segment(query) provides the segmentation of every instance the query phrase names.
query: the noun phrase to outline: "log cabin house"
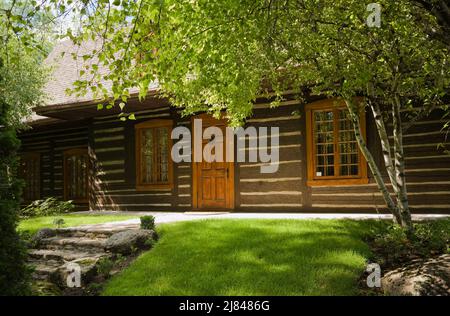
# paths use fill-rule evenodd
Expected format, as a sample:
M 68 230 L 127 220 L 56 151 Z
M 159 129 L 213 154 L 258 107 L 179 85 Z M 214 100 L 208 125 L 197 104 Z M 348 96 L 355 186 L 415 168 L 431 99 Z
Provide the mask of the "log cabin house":
M 133 96 L 127 104 L 127 111 L 135 113 L 136 120 L 119 121 L 116 110 L 97 110 L 97 102 L 90 96 L 79 97 L 67 96 L 65 91 L 77 77 L 80 66 L 67 52 L 63 57 L 60 52 L 74 50 L 69 42 L 61 42 L 47 58 L 47 63 L 53 66 L 53 77 L 46 89 L 50 99 L 47 105 L 36 109 L 37 114 L 30 124 L 32 128 L 21 133 L 22 148 L 21 153 L 22 171 L 27 184 L 24 193 L 24 200 L 29 201 L 52 196 L 66 200 L 73 200 L 80 210 L 164 211 L 222 210 L 250 212 L 385 212 L 384 203 L 365 161 L 357 148 L 352 129 L 343 109 L 336 108 L 331 101 L 312 95 L 306 103 L 296 100 L 294 93 L 287 91 L 283 102 L 276 108 L 269 108 L 270 99 L 258 98 L 255 103 L 252 117 L 247 120 L 247 126 L 279 126 L 279 167 L 276 173 L 262 174 L 260 170 L 261 162 L 204 164 L 199 162 L 175 163 L 170 158 L 170 131 L 175 126 L 191 127 L 192 117 L 181 117 L 181 110 L 170 106 L 168 101 L 157 97 L 157 87 L 152 87 L 145 101 L 140 102 Z M 435 112 L 409 129 L 404 138 L 408 187 L 412 213 L 450 213 L 450 158 L 438 144 L 446 141 L 442 130 L 442 113 Z M 382 166 L 382 156 L 374 123 L 369 116 L 363 117 L 365 138 L 378 163 Z M 219 127 L 227 123 L 203 116 L 204 124 Z

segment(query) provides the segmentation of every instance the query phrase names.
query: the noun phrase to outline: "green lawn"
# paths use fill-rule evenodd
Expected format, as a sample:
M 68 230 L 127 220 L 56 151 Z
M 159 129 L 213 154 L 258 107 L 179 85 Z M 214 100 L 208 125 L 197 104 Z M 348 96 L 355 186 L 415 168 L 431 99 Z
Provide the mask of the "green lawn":
M 32 218 L 20 221 L 18 228 L 19 231 L 27 231 L 32 234 L 33 234 L 42 228 L 56 228 L 52 221 L 56 218 L 64 218 L 65 224 L 61 227 L 67 227 L 83 225 L 88 224 L 94 224 L 117 221 L 121 221 L 129 219 L 138 218 L 138 216 L 122 215 L 96 215 L 74 214 L 69 214 L 67 215 L 63 215 L 47 216 Z
M 105 288 L 103 295 L 352 295 L 357 294 L 357 280 L 364 269 L 366 259 L 370 252 L 367 245 L 362 241 L 363 234 L 369 230 L 371 222 L 342 220 L 204 220 L 192 222 L 182 222 L 162 225 L 157 229 L 161 237 L 154 249 L 144 253 L 124 271 L 112 278 Z

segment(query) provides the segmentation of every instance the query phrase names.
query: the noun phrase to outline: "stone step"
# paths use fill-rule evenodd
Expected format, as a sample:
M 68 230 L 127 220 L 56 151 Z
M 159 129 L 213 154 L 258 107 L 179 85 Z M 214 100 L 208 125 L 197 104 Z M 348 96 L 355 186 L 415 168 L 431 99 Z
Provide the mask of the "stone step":
M 60 288 L 58 287 L 53 283 L 47 280 L 40 280 L 36 279 L 33 283 L 32 285 L 33 289 L 33 293 L 37 295 L 38 296 L 61 296 L 62 292 Z
M 113 234 L 121 230 L 102 229 L 96 228 L 96 229 L 80 227 L 75 227 L 77 228 L 66 228 L 54 229 L 55 233 L 56 231 L 56 236 L 73 237 L 99 238 L 107 238 L 111 236 Z
M 117 254 L 127 255 L 132 254 L 135 249 L 147 249 L 151 247 L 150 239 L 157 240 L 156 232 L 151 231 L 131 229 L 127 226 L 113 227 L 105 227 L 97 226 L 54 229 L 41 229 L 34 237 L 33 243 L 29 243 L 35 247 L 28 250 L 28 264 L 34 267 L 33 277 L 37 289 L 42 292 L 47 291 L 47 287 L 53 283 L 55 292 L 50 289 L 49 293 L 55 293 L 58 289 L 63 293 L 82 293 L 93 281 L 98 281 L 97 276 L 104 271 L 108 261 L 100 262 L 105 258 L 114 262 Z M 80 280 L 80 287 L 74 286 Z
M 46 281 L 50 280 L 52 274 L 58 273 L 57 272 L 61 265 L 61 262 L 60 262 L 56 260 L 39 260 L 29 259 L 27 263 L 33 269 L 32 278 L 38 280 L 46 280 Z
M 95 239 L 83 237 L 68 237 L 54 236 L 56 237 L 45 238 L 41 240 L 39 244 L 40 248 L 45 249 L 61 249 L 68 250 L 87 251 L 94 250 L 99 251 L 103 251 L 104 245 L 107 239 L 105 238 L 97 238 Z
M 89 283 L 96 274 L 96 266 L 99 260 L 104 257 L 108 257 L 108 253 L 101 256 L 96 256 L 79 258 L 72 261 L 61 262 L 61 261 L 50 259 L 29 259 L 28 264 L 29 266 L 33 267 L 33 272 L 32 276 L 34 280 L 50 282 L 56 285 L 60 288 L 67 288 L 67 278 L 70 272 L 74 268 L 70 265 L 76 264 L 79 266 L 81 274 L 80 275 L 81 286 L 84 286 Z
M 30 258 L 34 259 L 55 260 L 63 263 L 66 261 L 71 261 L 84 258 L 91 258 L 93 257 L 100 258 L 107 255 L 107 253 L 100 251 L 93 252 L 89 251 L 62 250 L 60 249 L 30 249 L 28 252 Z

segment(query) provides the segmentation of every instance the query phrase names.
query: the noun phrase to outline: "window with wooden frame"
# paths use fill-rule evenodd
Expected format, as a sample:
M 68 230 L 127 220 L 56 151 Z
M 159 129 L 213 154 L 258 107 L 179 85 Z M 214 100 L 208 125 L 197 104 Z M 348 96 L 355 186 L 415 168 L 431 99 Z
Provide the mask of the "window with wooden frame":
M 359 149 L 353 129 L 353 125 L 348 116 L 348 110 L 343 103 L 336 104 L 333 100 L 323 100 L 306 105 L 307 156 L 308 172 L 308 185 L 338 185 L 367 183 L 367 165 L 365 160 Z M 365 138 L 365 117 L 362 111 L 360 118 L 363 138 Z
M 65 200 L 72 200 L 78 203 L 87 203 L 89 199 L 88 195 L 89 193 L 89 161 L 88 150 L 85 148 L 78 148 L 64 151 L 64 196 Z
M 152 120 L 135 125 L 136 137 L 136 189 L 139 190 L 169 189 L 173 187 L 172 172 L 171 147 L 172 143 L 171 136 L 171 132 L 173 124 L 172 120 Z
M 32 201 L 40 199 L 41 195 L 41 188 L 40 165 L 40 153 L 26 153 L 21 155 L 20 162 L 20 166 L 19 170 L 20 176 L 25 181 L 25 185 L 23 189 L 23 199 L 26 201 Z

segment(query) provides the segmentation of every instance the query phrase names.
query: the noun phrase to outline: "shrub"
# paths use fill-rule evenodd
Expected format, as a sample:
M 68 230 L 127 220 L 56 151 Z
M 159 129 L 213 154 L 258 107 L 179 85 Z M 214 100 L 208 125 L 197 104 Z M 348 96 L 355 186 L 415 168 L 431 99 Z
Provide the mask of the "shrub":
M 30 243 L 33 238 L 33 235 L 35 235 L 28 230 L 18 230 L 17 232 L 19 236 L 20 239 L 27 244 Z
M 370 239 L 376 257 L 375 260 L 382 265 L 394 265 L 408 261 L 417 258 L 424 258 L 445 253 L 449 251 L 450 235 L 450 218 L 443 220 L 437 220 L 415 223 L 413 224 L 414 230 L 411 234 L 404 229 L 397 225 L 390 224 L 377 227 L 377 232 L 372 235 Z
M 18 217 L 19 203 L 23 182 L 17 178 L 16 173 L 18 163 L 17 156 L 17 152 L 21 142 L 17 139 L 15 130 L 9 123 L 7 119 L 11 112 L 12 107 L 4 101 L 0 93 L 0 295 L 25 295 L 31 293 L 30 280 L 31 273 L 25 263 L 27 256 L 25 243 L 20 238 L 16 229 L 18 221 Z M 2 60 L 0 57 L 0 84 L 2 81 L 1 75 L 3 72 L 3 67 Z
M 97 264 L 97 270 L 98 274 L 105 278 L 107 278 L 110 274 L 112 270 L 114 267 L 114 261 L 109 258 L 103 258 L 99 260 Z
M 444 253 L 449 251 L 450 237 L 450 219 L 442 220 L 431 221 L 420 224 L 414 224 L 415 231 L 413 237 L 413 241 L 416 246 L 417 250 L 423 255 L 434 254 L 439 254 Z
M 154 246 L 156 242 L 154 239 L 150 238 L 145 241 L 145 246 L 149 248 L 149 249 L 154 247 Z
M 54 215 L 67 213 L 73 211 L 75 207 L 72 201 L 60 201 L 53 197 L 51 197 L 44 200 L 38 200 L 34 201 L 20 211 L 20 216 L 23 218 L 28 218 L 33 217 Z
M 140 224 L 141 229 L 143 229 L 154 230 L 155 226 L 155 217 L 151 215 L 147 216 L 144 216 L 140 217 L 141 225 Z
M 58 228 L 61 228 L 65 223 L 64 219 L 62 218 L 56 218 L 53 220 L 53 224 Z

